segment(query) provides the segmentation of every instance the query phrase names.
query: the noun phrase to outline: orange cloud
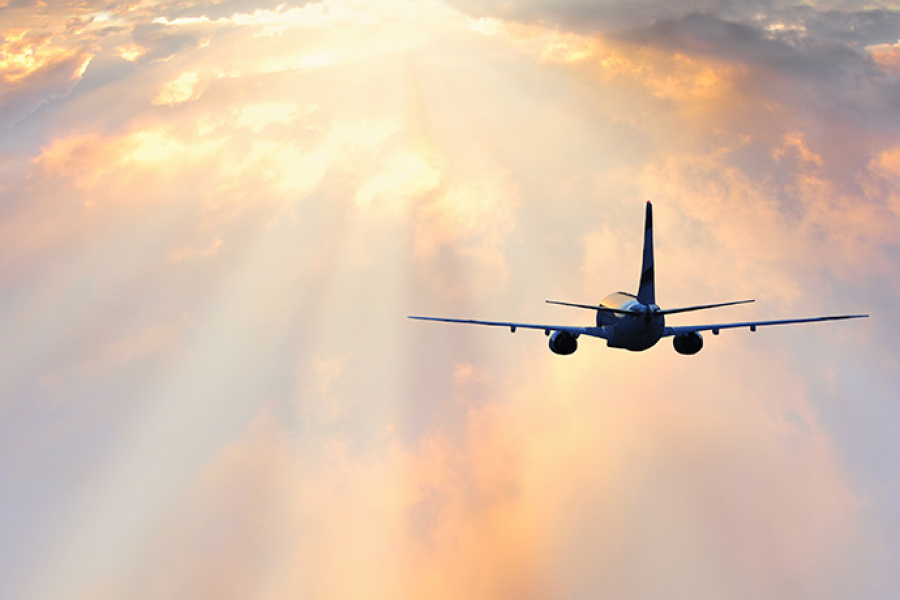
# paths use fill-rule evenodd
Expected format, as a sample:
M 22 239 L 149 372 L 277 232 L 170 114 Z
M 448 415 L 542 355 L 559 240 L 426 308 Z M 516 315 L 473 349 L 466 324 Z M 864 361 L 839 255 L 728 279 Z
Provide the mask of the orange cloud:
M 665 347 L 637 357 L 587 343 L 568 361 L 549 355 L 540 333 L 409 326 L 406 311 L 448 308 L 457 316 L 512 318 L 551 290 L 602 294 L 636 281 L 641 200 L 657 200 L 659 289 L 687 303 L 765 294 L 797 309 L 818 301 L 803 278 L 827 271 L 829 283 L 895 270 L 885 255 L 896 239 L 896 216 L 882 204 L 900 169 L 893 149 L 873 151 L 855 195 L 832 176 L 826 145 L 785 110 L 731 110 L 743 67 L 534 26 L 469 20 L 440 5 L 399 3 L 390 6 L 310 5 L 215 18 L 160 16 L 150 29 L 161 36 L 191 31 L 203 44 L 96 42 L 129 70 L 133 88 L 114 117 L 50 128 L 10 189 L 18 201 L 0 236 L 19 278 L 12 282 L 10 373 L 39 374 L 43 391 L 15 382 L 24 399 L 80 379 L 115 414 L 96 427 L 116 428 L 115 439 L 78 467 L 89 473 L 49 535 L 54 554 L 29 566 L 37 597 L 88 597 L 447 598 L 651 597 L 814 597 L 865 577 L 865 523 L 845 453 L 819 418 L 813 380 L 821 370 L 802 361 L 803 342 L 783 350 L 736 333 L 688 363 Z M 106 377 L 178 346 L 170 365 Z M 46 322 L 46 315 L 65 315 L 66 335 Z M 105 96 L 86 91 L 71 113 Z M 70 395 L 66 407 L 82 407 L 86 398 Z M 148 62 L 121 63 L 145 51 Z
M 36 34 L 27 29 L 4 30 L 3 41 L 0 45 L 0 73 L 7 84 L 18 84 L 42 71 L 50 71 L 56 67 L 75 64 L 74 70 L 71 74 L 72 79 L 81 78 L 92 57 L 77 48 L 69 48 L 55 44 L 52 36 L 44 34 Z
M 53 34 L 35 32 L 28 28 L 4 30 L 0 47 L 0 113 L 0 127 L 7 128 L 17 124 L 50 100 L 65 96 L 83 76 L 93 57 L 93 53 L 85 49 L 82 44 L 74 46 L 61 42 Z
M 189 101 L 197 98 L 202 94 L 202 90 L 198 88 L 201 81 L 199 74 L 194 72 L 185 72 L 175 79 L 166 84 L 152 102 L 157 105 L 174 105 Z
M 890 73 L 900 73 L 900 43 L 888 44 L 868 47 L 867 50 L 872 58 L 880 68 Z
M 721 100 L 733 93 L 731 83 L 739 69 L 726 63 L 618 43 L 597 36 L 583 35 L 550 29 L 540 25 L 525 25 L 484 18 L 472 21 L 471 30 L 491 36 L 503 35 L 513 44 L 546 63 L 576 64 L 591 69 L 592 73 L 608 82 L 615 79 L 637 83 L 655 97 L 684 104 L 691 102 Z
M 801 384 L 785 365 L 769 383 L 742 379 L 746 392 L 724 398 L 719 389 L 730 384 L 729 358 L 712 359 L 721 374 L 702 386 L 668 360 L 654 360 L 660 379 L 635 380 L 631 357 L 614 358 L 601 387 L 596 386 L 596 366 L 588 360 L 524 365 L 533 376 L 523 383 L 509 381 L 469 410 L 462 434 L 437 433 L 407 445 L 388 432 L 364 449 L 341 436 L 311 429 L 296 431 L 271 408 L 260 411 L 244 433 L 199 473 L 134 560 L 134 568 L 118 573 L 107 594 L 112 597 L 127 589 L 143 596 L 359 597 L 436 598 L 540 598 L 578 595 L 601 586 L 611 595 L 693 597 L 742 589 L 774 597 L 793 591 L 813 598 L 843 576 L 841 550 L 853 545 L 859 509 L 828 438 L 809 410 Z M 662 388 L 687 385 L 695 393 L 674 405 Z M 764 366 L 748 353 L 739 356 L 748 373 Z
M 214 256 L 219 250 L 224 242 L 221 238 L 215 238 L 206 248 L 194 248 L 186 246 L 176 249 L 169 253 L 169 259 L 176 262 L 180 262 L 197 257 L 204 259 Z

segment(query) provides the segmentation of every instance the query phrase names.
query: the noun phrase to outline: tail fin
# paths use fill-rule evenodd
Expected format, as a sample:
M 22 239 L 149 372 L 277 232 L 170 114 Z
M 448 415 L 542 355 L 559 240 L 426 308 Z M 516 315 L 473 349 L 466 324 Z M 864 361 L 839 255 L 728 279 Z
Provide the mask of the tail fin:
M 653 249 L 652 222 L 652 206 L 649 200 L 646 205 L 645 228 L 645 232 L 643 249 L 642 272 L 637 297 L 639 302 L 646 305 L 656 303 L 655 296 L 654 260 Z

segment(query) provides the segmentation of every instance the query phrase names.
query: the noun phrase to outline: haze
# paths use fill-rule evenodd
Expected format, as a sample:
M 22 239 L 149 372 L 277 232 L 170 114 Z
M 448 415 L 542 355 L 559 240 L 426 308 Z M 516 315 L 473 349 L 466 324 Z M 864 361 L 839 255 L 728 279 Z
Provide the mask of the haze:
M 900 587 L 900 507 L 897 307 L 900 285 L 900 4 L 843 2 L 467 1 L 291 2 L 91 1 L 5 3 L 0 10 L 0 565 L 0 596 L 7 598 L 895 598 Z M 635 356 L 586 342 L 573 357 L 554 357 L 540 333 L 420 326 L 407 313 L 581 324 L 583 312 L 544 304 L 545 298 L 594 303 L 612 290 L 637 291 L 643 209 L 648 197 L 656 207 L 656 298 L 669 307 L 756 297 L 754 305 L 720 309 L 719 321 L 870 312 L 869 320 L 709 336 L 702 354 L 679 357 L 668 343 Z

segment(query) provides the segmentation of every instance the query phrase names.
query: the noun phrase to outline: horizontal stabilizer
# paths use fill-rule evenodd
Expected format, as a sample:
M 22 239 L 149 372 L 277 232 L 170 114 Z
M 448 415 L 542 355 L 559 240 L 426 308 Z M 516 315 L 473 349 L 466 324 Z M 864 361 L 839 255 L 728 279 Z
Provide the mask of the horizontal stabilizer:
M 549 304 L 580 308 L 602 312 L 627 315 L 642 314 L 641 312 L 627 309 L 611 308 L 600 305 L 591 305 L 548 300 L 544 301 Z
M 660 310 L 658 314 L 666 315 L 703 310 L 727 306 L 751 303 L 756 301 L 751 299 L 751 300 L 734 301 L 730 302 L 694 306 Z
M 666 315 L 703 310 L 727 306 L 751 303 L 756 300 L 752 300 L 733 301 L 729 302 L 667 309 L 653 310 L 654 314 Z M 631 309 L 611 308 L 600 305 L 593 305 L 546 300 L 545 303 L 580 308 L 602 312 L 617 314 L 644 314 L 643 312 Z

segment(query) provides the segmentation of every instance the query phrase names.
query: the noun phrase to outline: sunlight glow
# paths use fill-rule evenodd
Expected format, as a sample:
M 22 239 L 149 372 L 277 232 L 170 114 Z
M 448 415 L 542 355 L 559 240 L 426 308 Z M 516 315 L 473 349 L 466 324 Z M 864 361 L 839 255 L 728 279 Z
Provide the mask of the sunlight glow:
M 376 202 L 391 210 L 402 209 L 417 199 L 437 188 L 441 181 L 441 169 L 434 159 L 425 155 L 406 152 L 399 152 L 386 159 L 384 166 L 380 173 L 363 185 L 355 194 L 355 203 L 365 209 Z
M 39 34 L 27 29 L 3 30 L 3 41 L 0 45 L 0 74 L 7 83 L 18 83 L 44 69 L 76 59 L 82 55 L 82 51 L 76 48 L 68 48 L 56 44 L 52 36 Z M 72 78 L 76 79 L 82 76 L 90 60 L 90 56 L 82 59 L 73 68 Z
M 338 0 L 257 9 L 251 2 L 145 1 L 102 5 L 38 3 L 5 32 L 0 44 L 1 108 L 11 113 L 3 138 L 0 386 L 0 451 L 13 459 L 0 478 L 9 499 L 9 582 L 0 580 L 0 596 L 31 598 L 393 598 L 718 597 L 815 598 L 866 588 L 874 554 L 894 552 L 880 526 L 896 496 L 858 438 L 896 393 L 896 355 L 883 328 L 803 330 L 802 335 L 722 336 L 691 362 L 663 347 L 637 356 L 588 343 L 567 360 L 550 354 L 541 331 L 489 331 L 408 321 L 407 313 L 574 324 L 586 315 L 543 305 L 545 297 L 584 302 L 638 283 L 640 214 L 648 197 L 658 206 L 659 289 L 675 306 L 762 293 L 774 312 L 805 315 L 840 307 L 892 309 L 898 286 L 900 144 L 884 120 L 895 95 L 896 45 L 867 47 L 871 60 L 850 51 L 842 64 L 771 41 L 794 28 L 787 12 L 734 47 L 725 18 L 676 19 L 678 7 L 641 4 L 653 18 L 629 27 L 632 37 L 605 32 L 605 4 Z M 820 68 L 796 78 L 773 51 Z
M 200 75 L 195 72 L 187 72 L 182 74 L 177 78 L 166 84 L 152 102 L 156 105 L 167 105 L 171 106 L 183 103 L 198 98 L 201 92 L 198 87 L 201 81 Z

